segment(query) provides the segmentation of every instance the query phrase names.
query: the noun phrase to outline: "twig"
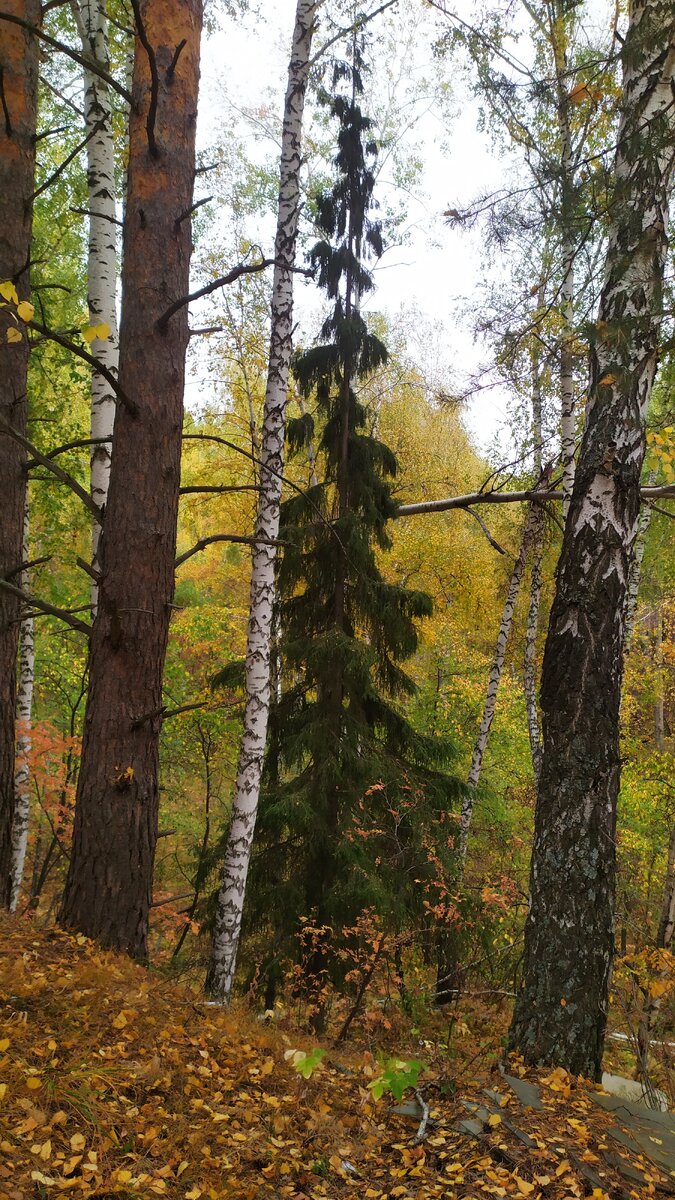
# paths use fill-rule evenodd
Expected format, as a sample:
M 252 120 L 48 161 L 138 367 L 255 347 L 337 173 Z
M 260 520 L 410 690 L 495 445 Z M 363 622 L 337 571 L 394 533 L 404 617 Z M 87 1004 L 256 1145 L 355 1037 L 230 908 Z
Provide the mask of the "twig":
M 181 53 L 187 43 L 187 39 L 182 39 L 177 45 L 171 62 L 166 72 L 166 80 L 170 83 L 173 78 L 178 61 Z
M 96 570 L 87 562 L 78 555 L 76 558 L 76 563 L 95 583 L 99 584 L 101 579 L 100 573 Z
M 38 566 L 51 561 L 51 555 L 47 555 L 27 562 L 23 562 L 8 572 L 5 577 L 8 581 Z
M 181 223 L 190 216 L 197 210 L 211 201 L 214 197 L 212 195 L 203 198 L 200 200 L 195 202 L 187 209 L 177 217 L 175 223 L 176 229 L 178 229 Z
M 497 543 L 490 533 L 485 523 L 479 514 L 471 507 L 468 507 L 464 510 L 467 512 L 477 521 L 490 545 L 498 552 L 503 555 L 507 552 Z
M 98 133 L 105 123 L 105 119 L 100 119 L 93 127 L 87 135 L 55 170 L 33 193 L 26 202 L 30 204 L 53 184 L 68 166 L 79 154 L 93 137 Z
M 419 1089 L 415 1089 L 415 1096 L 422 1110 L 422 1117 L 416 1134 L 412 1143 L 416 1145 L 425 1139 L 430 1109 Z

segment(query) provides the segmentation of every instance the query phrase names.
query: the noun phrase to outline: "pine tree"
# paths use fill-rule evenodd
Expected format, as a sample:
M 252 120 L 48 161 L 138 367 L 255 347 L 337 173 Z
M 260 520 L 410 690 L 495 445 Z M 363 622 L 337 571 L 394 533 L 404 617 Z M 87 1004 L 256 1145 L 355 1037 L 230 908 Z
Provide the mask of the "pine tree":
M 341 929 L 371 904 L 383 919 L 402 921 L 406 900 L 400 883 L 422 845 L 424 821 L 410 819 L 413 807 L 435 808 L 439 827 L 456 784 L 440 771 L 451 755 L 448 742 L 418 734 L 402 712 L 401 702 L 416 689 L 400 665 L 417 647 L 416 620 L 432 613 L 428 595 L 387 582 L 380 571 L 377 552 L 391 547 L 386 525 L 395 512 L 391 482 L 398 468 L 394 454 L 368 430 L 367 412 L 356 391 L 387 359 L 386 347 L 367 327 L 360 300 L 374 286 L 367 262 L 382 253 L 381 226 L 370 217 L 377 149 L 370 137 L 371 123 L 358 106 L 362 88 L 362 48 L 354 42 L 352 64 L 334 70 L 334 95 L 322 97 L 339 126 L 334 184 L 317 201 L 317 225 L 322 236 L 309 255 L 319 283 L 332 305 L 318 344 L 295 357 L 294 374 L 301 394 L 316 405 L 317 431 L 310 413 L 288 425 L 291 452 L 310 439 L 324 468 L 323 480 L 282 505 L 282 541 L 286 543 L 278 577 L 283 691 L 271 717 L 271 738 L 257 852 L 254 856 L 250 921 L 268 926 L 276 951 L 289 948 L 303 915 L 318 929 L 309 967 L 315 982 L 328 974 L 336 980 L 341 973 L 336 949 Z M 396 853 L 386 855 L 382 838 L 357 835 L 364 810 L 370 818 L 403 800 Z

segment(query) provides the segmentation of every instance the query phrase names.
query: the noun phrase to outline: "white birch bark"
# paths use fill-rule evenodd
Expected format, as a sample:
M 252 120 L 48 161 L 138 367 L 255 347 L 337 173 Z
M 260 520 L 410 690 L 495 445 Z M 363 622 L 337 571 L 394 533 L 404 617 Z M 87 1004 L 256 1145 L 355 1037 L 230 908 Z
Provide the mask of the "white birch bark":
M 101 78 L 84 69 L 84 101 L 86 134 L 91 134 L 87 146 L 88 207 L 89 215 L 88 278 L 89 325 L 107 324 L 110 331 L 108 338 L 94 340 L 89 350 L 113 374 L 118 370 L 118 337 L 116 308 L 117 258 L 115 166 L 110 87 Z M 71 0 L 71 5 L 84 51 L 107 68 L 107 26 L 105 0 Z M 110 386 L 102 376 L 94 371 L 91 383 L 91 439 L 112 438 L 115 412 L 115 398 Z M 90 459 L 91 489 L 93 500 L 103 508 L 107 502 L 112 442 L 92 445 Z M 95 520 L 92 529 L 92 563 L 97 568 L 100 527 Z M 92 604 L 96 606 L 97 590 L 95 583 L 92 588 Z
M 523 676 L 528 729 L 535 785 L 538 785 L 542 753 L 537 697 L 536 678 L 536 651 L 541 593 L 545 517 L 544 510 L 538 507 L 533 515 L 536 519 L 532 539 L 533 548 L 532 557 L 530 596 L 525 636 Z
M 218 898 L 213 947 L 206 988 L 217 1002 L 228 1004 L 234 979 L 246 883 L 257 814 L 270 704 L 270 667 L 275 581 L 275 540 L 278 535 L 285 434 L 288 379 L 292 342 L 293 275 L 298 225 L 302 119 L 316 13 L 320 0 L 298 0 L 283 120 L 278 217 L 271 315 L 271 341 L 261 441 L 260 489 L 255 533 L 269 541 L 256 543 L 253 551 L 246 661 L 246 708 L 229 835 Z
M 17 745 L 15 779 L 15 804 L 12 831 L 11 887 L 10 900 L 10 912 L 16 912 L 22 884 L 27 847 L 30 812 L 30 799 L 29 795 L 30 777 L 29 757 L 31 748 L 31 727 L 35 656 L 34 619 L 29 617 L 21 623 L 19 662 L 19 677 L 17 695 Z M 29 546 L 29 512 L 27 503 L 24 518 L 23 551 L 23 561 L 28 562 Z M 27 590 L 28 580 L 24 570 L 19 585 L 22 590 Z
M 461 877 L 466 858 L 469 834 L 472 821 L 476 790 L 480 780 L 484 756 L 496 708 L 496 703 L 513 617 L 536 521 L 538 506 L 533 506 L 528 516 L 519 552 L 514 565 L 502 614 L 479 731 L 474 748 L 468 779 L 467 791 L 463 800 L 459 826 L 458 873 Z
M 649 504 L 643 502 L 641 507 L 633 557 L 631 563 L 628 582 L 625 613 L 625 651 L 629 652 L 633 634 L 642 566 L 645 552 L 647 535 L 651 518 L 651 508 Z M 649 484 L 653 484 L 654 474 L 649 476 Z
M 575 473 L 575 402 L 574 357 L 572 348 L 575 292 L 575 259 L 576 249 L 573 223 L 575 163 L 569 108 L 568 36 L 564 16 L 570 5 L 559 2 L 556 6 L 556 20 L 551 30 L 556 72 L 558 100 L 557 112 L 561 149 L 560 167 L 561 175 L 561 202 L 560 217 L 561 223 L 562 281 L 560 291 L 560 311 L 563 322 L 560 356 L 561 453 L 562 461 L 563 521 L 567 516 L 573 489 Z
M 541 592 L 544 544 L 545 516 L 543 508 L 537 507 L 536 520 L 533 531 L 533 541 L 530 595 L 525 636 L 523 678 L 528 729 L 535 785 L 538 783 L 541 760 L 541 743 L 536 684 L 536 651 Z M 532 383 L 533 466 L 537 479 L 542 480 L 542 406 L 541 373 L 537 354 L 534 350 L 531 355 Z M 538 302 L 539 312 L 544 308 L 544 288 L 540 287 Z

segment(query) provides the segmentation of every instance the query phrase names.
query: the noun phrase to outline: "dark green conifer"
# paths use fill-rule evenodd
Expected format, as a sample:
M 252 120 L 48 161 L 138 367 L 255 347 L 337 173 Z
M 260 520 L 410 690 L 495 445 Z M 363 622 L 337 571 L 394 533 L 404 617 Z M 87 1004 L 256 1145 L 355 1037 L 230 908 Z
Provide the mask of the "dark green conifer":
M 416 688 L 400 664 L 417 649 L 416 619 L 431 615 L 431 598 L 383 579 L 376 553 L 391 546 L 386 525 L 395 512 L 391 482 L 398 468 L 393 452 L 367 430 L 366 413 L 355 389 L 387 360 L 386 347 L 368 328 L 360 298 L 374 286 L 367 264 L 383 252 L 380 225 L 370 217 L 377 149 L 370 137 L 370 122 L 360 109 L 362 55 L 356 46 L 352 65 L 337 72 L 333 95 L 324 99 L 339 126 L 334 184 L 317 201 L 317 225 L 322 236 L 309 255 L 331 306 L 318 344 L 297 356 L 293 369 L 300 392 L 312 402 L 318 417 L 288 423 L 291 451 L 315 437 L 324 479 L 305 493 L 292 496 L 282 507 L 282 539 L 286 544 L 278 575 L 283 690 L 271 719 L 271 743 L 252 878 L 250 915 L 256 925 L 269 922 L 276 949 L 289 948 L 303 916 L 325 931 L 315 939 L 311 971 L 339 979 L 339 932 L 370 905 L 388 925 L 401 925 L 420 891 L 419 874 L 429 869 L 427 834 L 432 821 L 439 831 L 456 783 L 442 772 L 451 755 L 448 741 L 418 733 L 405 717 L 401 704 Z M 398 812 L 395 845 L 377 822 L 386 809 Z

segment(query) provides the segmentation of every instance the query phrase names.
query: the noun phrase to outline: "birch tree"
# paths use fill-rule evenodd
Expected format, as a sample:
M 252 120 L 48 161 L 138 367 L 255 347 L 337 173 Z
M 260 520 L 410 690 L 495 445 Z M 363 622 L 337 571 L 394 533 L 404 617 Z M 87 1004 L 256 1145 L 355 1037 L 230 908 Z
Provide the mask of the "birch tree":
M 586 424 L 566 526 L 542 672 L 543 757 L 536 814 L 522 980 L 510 1032 L 510 1046 L 531 1063 L 556 1063 L 576 1074 L 598 1077 L 601 1067 L 613 946 L 616 812 L 620 773 L 619 718 L 625 627 L 625 602 L 639 518 L 641 473 L 645 449 L 645 417 L 657 366 L 675 136 L 675 13 L 669 0 L 635 0 L 622 50 L 623 85 L 604 282 L 592 340 Z
M 188 316 L 196 126 L 202 18 L 202 0 L 133 0 L 136 30 L 122 283 L 122 308 L 118 402 L 97 610 L 91 634 L 90 668 L 71 857 L 60 917 L 62 923 L 136 957 L 145 958 L 157 835 L 159 734 L 162 711 L 162 679 L 173 594 Z
M 20 304 L 27 304 L 30 287 L 29 273 L 35 164 L 38 63 L 38 42 L 31 30 L 13 22 L 0 24 L 0 286 L 4 306 L 0 310 L 0 419 L 22 436 L 26 436 L 28 347 L 26 334 L 14 316 Z M 16 669 L 19 629 L 19 598 L 0 588 L 0 905 L 9 906 L 11 896 L 12 830 L 14 813 Z M 21 572 L 26 488 L 25 449 L 14 438 L 0 431 L 0 580 L 10 580 Z M 8 0 L 6 12 L 38 29 L 42 18 L 39 0 Z
M 110 87 L 104 78 L 84 68 L 84 107 L 87 142 L 87 173 L 89 230 L 87 287 L 90 329 L 103 335 L 91 337 L 91 354 L 115 376 L 119 360 L 116 303 L 117 268 L 117 229 L 112 97 Z M 115 412 L 115 397 L 109 382 L 95 370 L 92 375 L 91 437 L 93 443 L 90 458 L 91 494 L 97 505 L 104 510 L 107 501 L 111 456 L 111 446 Z M 107 71 L 109 67 L 106 7 L 103 0 L 70 0 L 84 54 L 91 57 Z M 98 546 L 101 526 L 95 519 L 92 526 L 92 562 L 94 569 L 98 569 Z M 92 602 L 96 603 L 96 584 L 92 589 Z
M 222 873 L 207 989 L 213 997 L 226 1004 L 230 999 L 235 970 L 245 891 L 258 806 L 270 703 L 270 666 L 275 587 L 275 564 L 284 453 L 288 383 L 292 344 L 293 280 L 299 214 L 302 122 L 316 14 L 321 0 L 298 0 L 289 66 L 282 135 L 278 211 L 271 313 L 270 352 L 261 438 L 259 496 L 255 531 L 258 541 L 253 548 L 246 658 L 246 707 L 229 834 Z
M 21 622 L 19 661 L 19 674 L 16 712 L 17 722 L 15 786 L 15 805 L 12 832 L 11 888 L 9 911 L 16 912 L 22 883 L 28 838 L 30 811 L 30 765 L 32 708 L 35 662 L 35 632 L 33 615 L 29 615 Z M 29 562 L 29 508 L 26 502 L 24 522 L 23 545 L 23 562 Z M 20 575 L 21 590 L 27 591 L 27 570 Z

